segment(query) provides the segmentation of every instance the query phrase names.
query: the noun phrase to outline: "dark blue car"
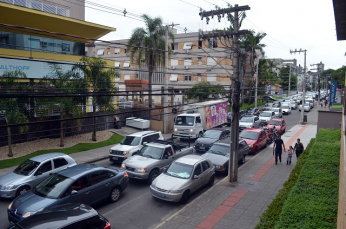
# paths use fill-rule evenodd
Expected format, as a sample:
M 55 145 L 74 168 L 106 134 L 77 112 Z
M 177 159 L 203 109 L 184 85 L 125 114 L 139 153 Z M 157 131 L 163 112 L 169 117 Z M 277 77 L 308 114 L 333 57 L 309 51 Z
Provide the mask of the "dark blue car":
M 52 175 L 47 178 L 31 190 L 16 198 L 8 207 L 8 220 L 14 223 L 42 211 L 67 203 L 80 203 L 90 205 L 107 200 L 111 202 L 115 202 L 120 198 L 121 192 L 126 189 L 129 181 L 128 176 L 125 170 L 114 170 L 91 164 L 82 164 L 68 168 Z

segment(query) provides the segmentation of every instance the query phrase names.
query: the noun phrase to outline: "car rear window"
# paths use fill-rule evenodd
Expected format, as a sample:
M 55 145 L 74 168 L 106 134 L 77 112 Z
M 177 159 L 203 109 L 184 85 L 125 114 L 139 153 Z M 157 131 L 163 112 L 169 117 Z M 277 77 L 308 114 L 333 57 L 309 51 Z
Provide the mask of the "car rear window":
M 69 163 L 64 159 L 66 158 L 57 158 L 53 160 L 54 164 L 54 167 L 57 168 L 67 165 Z

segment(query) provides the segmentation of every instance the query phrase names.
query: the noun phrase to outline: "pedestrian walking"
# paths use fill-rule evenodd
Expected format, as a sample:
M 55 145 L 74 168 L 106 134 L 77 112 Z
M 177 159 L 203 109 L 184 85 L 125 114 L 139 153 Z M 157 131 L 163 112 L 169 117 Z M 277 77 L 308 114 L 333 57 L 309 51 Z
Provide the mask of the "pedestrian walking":
M 304 151 L 304 147 L 302 143 L 301 143 L 299 138 L 298 137 L 297 142 L 295 145 L 294 149 L 296 153 L 297 160 L 298 160 L 300 156 L 303 152 Z
M 323 100 L 320 101 L 321 108 L 323 108 Z
M 294 152 L 294 150 L 292 146 L 289 146 L 287 160 L 287 165 L 290 164 L 291 164 L 292 157 Z
M 285 152 L 285 146 L 283 140 L 281 139 L 281 135 L 278 135 L 278 138 L 275 140 L 273 148 L 273 156 L 275 152 L 275 163 L 277 166 L 278 158 L 281 164 L 282 147 L 283 148 Z
M 326 98 L 324 102 L 324 103 L 326 109 L 327 104 L 327 100 Z

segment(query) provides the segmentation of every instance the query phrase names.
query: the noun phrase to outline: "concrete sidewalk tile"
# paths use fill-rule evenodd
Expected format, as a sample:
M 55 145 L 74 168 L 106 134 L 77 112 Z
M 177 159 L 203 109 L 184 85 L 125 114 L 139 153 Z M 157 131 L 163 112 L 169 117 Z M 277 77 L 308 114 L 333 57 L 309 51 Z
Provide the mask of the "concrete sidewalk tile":
M 230 207 L 234 207 L 232 206 L 236 205 L 237 202 L 227 200 L 223 202 L 222 205 L 229 206 Z
M 226 199 L 229 201 L 238 203 L 237 202 L 241 199 L 238 197 L 236 197 L 232 195 L 228 198 Z

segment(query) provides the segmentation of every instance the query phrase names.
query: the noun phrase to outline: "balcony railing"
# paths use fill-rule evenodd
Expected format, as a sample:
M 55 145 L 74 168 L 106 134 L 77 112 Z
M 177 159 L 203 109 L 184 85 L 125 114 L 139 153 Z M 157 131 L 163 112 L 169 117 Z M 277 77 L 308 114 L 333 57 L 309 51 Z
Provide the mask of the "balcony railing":
M 0 2 L 16 5 L 29 8 L 38 10 L 46 12 L 63 16 L 68 17 L 70 17 L 70 10 L 68 7 L 64 7 L 62 6 L 44 2 L 39 1 L 35 0 L 0 0 Z

